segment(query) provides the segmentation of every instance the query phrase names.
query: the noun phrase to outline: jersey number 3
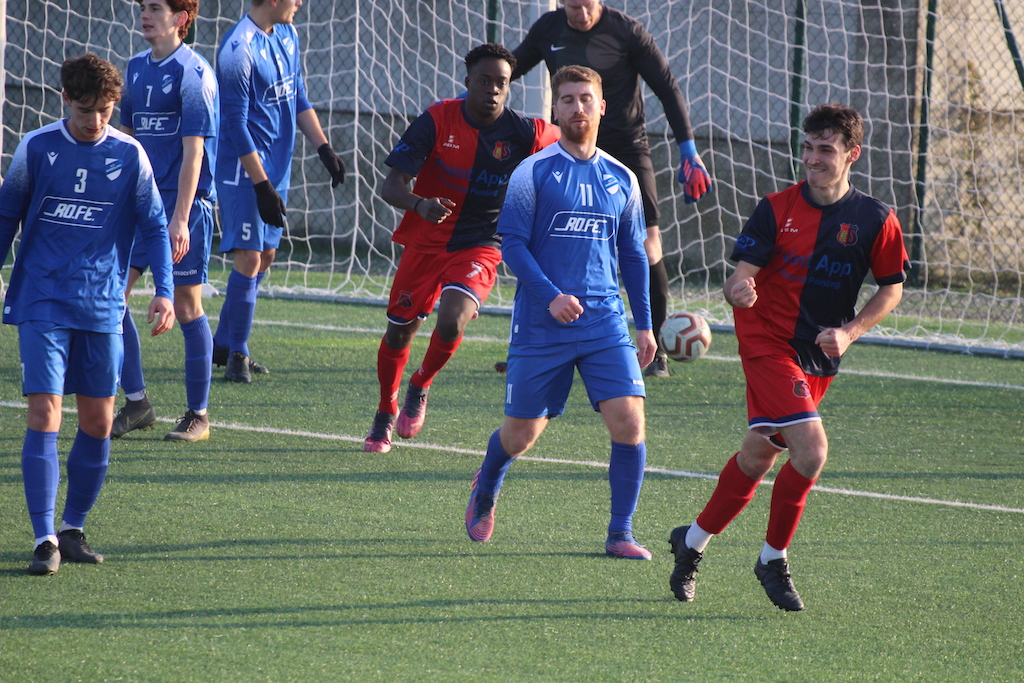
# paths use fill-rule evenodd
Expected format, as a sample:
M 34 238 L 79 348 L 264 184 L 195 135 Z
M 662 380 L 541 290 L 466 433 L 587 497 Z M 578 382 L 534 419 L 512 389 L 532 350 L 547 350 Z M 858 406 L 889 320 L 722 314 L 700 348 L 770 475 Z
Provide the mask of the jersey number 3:
M 73 188 L 76 193 L 84 193 L 86 188 L 87 169 L 82 168 L 78 168 L 76 174 L 78 181 Z

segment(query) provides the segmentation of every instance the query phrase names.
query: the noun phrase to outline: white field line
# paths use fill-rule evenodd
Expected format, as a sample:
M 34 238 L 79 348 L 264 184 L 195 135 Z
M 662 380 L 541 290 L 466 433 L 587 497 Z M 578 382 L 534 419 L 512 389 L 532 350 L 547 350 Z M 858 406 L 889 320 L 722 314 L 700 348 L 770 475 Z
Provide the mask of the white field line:
M 821 486 L 815 485 L 813 490 L 825 493 L 898 501 L 1024 514 L 1024 509 L 993 505 L 910 496 L 896 495 Z M 365 437 L 253 426 L 237 424 L 211 422 L 211 426 L 220 429 L 224 429 L 285 436 L 296 436 L 314 439 L 340 441 L 361 444 Z M 405 442 L 401 447 L 474 455 L 483 458 L 485 451 L 433 444 Z M 565 464 L 585 467 L 608 468 L 608 463 L 604 462 L 528 456 L 519 456 L 520 460 L 547 463 Z M 717 480 L 718 475 L 653 467 L 646 467 L 645 472 L 685 478 Z M 26 409 L 28 405 L 22 402 L 0 401 L 0 406 L 9 408 Z M 175 424 L 177 420 L 166 418 L 158 418 L 158 422 Z M 773 480 L 765 479 L 760 484 L 769 486 L 773 484 Z M 74 413 L 76 409 L 64 407 L 63 412 Z
M 941 378 L 874 371 L 856 370 L 844 370 L 840 374 L 866 376 L 962 386 L 1003 389 L 1015 391 L 1024 391 L 1024 385 Z M 327 331 L 384 335 L 384 330 L 369 328 L 299 323 L 280 321 L 254 320 L 254 324 L 312 329 Z M 508 339 L 504 337 L 474 336 L 466 335 L 463 341 L 506 343 Z M 739 358 L 732 356 L 721 356 L 708 354 L 704 358 L 709 360 L 729 362 L 739 362 Z M 430 332 L 421 332 L 416 336 L 423 337 L 430 337 Z M 210 320 L 218 320 L 215 316 Z

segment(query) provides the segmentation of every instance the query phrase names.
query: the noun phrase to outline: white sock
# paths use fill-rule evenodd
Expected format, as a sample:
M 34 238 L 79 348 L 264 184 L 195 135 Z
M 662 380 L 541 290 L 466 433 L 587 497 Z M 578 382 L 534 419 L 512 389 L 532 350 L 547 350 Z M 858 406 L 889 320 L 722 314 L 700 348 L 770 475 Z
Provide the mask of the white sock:
M 786 549 L 775 549 L 766 542 L 760 554 L 760 561 L 765 564 L 773 560 L 780 559 L 784 559 L 787 557 L 787 553 Z
M 56 546 L 58 545 L 58 538 L 54 535 L 47 535 L 42 537 L 36 538 L 34 543 L 33 550 L 39 545 L 44 542 L 49 541 Z
M 147 395 L 145 390 L 126 394 L 126 399 L 133 401 L 139 401 L 145 399 Z
M 685 542 L 688 547 L 698 552 L 703 553 L 710 540 L 714 535 L 704 530 L 694 521 L 689 528 L 685 538 Z
M 58 533 L 71 529 L 75 529 L 83 532 L 83 527 L 73 526 L 62 520 L 61 525 L 58 530 Z

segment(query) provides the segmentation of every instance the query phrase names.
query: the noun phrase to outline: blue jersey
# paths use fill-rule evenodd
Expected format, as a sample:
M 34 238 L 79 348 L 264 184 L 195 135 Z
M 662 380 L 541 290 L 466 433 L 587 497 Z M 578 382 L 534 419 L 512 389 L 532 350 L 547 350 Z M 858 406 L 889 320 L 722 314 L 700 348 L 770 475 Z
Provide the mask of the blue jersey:
M 74 139 L 62 120 L 27 134 L 18 145 L 5 182 L 0 188 L 0 254 L 6 255 L 21 223 L 21 239 L 3 310 L 3 323 L 18 324 L 30 320 L 46 321 L 70 328 L 103 333 L 121 333 L 126 276 L 136 231 L 148 252 L 157 295 L 172 298 L 171 257 L 164 209 L 147 155 L 137 140 L 110 127 L 97 142 L 87 143 Z
M 196 194 L 200 197 L 211 197 L 213 193 L 212 163 L 216 156 L 216 140 L 219 112 L 216 77 L 207 61 L 188 46 L 184 44 L 161 61 L 154 61 L 149 49 L 131 58 L 125 73 L 125 86 L 120 106 L 120 125 L 130 128 L 149 156 L 160 191 L 177 191 L 183 154 L 181 139 L 187 136 L 205 137 L 205 150 Z
M 583 162 L 567 153 L 559 142 L 525 159 L 511 175 L 497 231 L 506 238 L 516 236 L 524 240 L 543 277 L 524 285 L 525 274 L 517 272 L 519 282 L 515 296 L 510 343 L 517 344 L 546 344 L 598 338 L 627 331 L 624 306 L 620 293 L 617 269 L 621 270 L 638 329 L 651 329 L 648 284 L 648 265 L 644 247 L 646 231 L 639 185 L 633 172 L 599 149 L 592 158 Z M 579 319 L 567 325 L 556 321 L 547 310 L 550 302 L 559 292 L 576 296 L 585 310 Z
M 221 99 L 220 147 L 216 167 L 216 182 L 238 185 L 244 176 L 238 159 L 256 151 L 270 181 L 279 192 L 288 188 L 297 127 L 296 115 L 310 108 L 301 72 L 299 43 L 296 31 L 291 24 L 277 24 L 271 33 L 264 32 L 247 15 L 225 35 L 217 53 L 216 70 Z

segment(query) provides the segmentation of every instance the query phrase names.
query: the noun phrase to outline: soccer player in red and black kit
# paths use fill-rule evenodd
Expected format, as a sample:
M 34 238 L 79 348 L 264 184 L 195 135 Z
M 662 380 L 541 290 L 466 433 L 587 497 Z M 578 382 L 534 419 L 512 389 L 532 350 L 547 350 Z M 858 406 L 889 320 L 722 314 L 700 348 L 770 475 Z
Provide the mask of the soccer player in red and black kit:
M 712 189 L 711 179 L 696 149 L 686 103 L 665 58 L 651 35 L 640 22 L 618 10 L 602 6 L 601 0 L 562 0 L 562 8 L 545 14 L 533 24 L 522 44 L 512 51 L 518 61 L 512 80 L 523 76 L 543 60 L 551 74 L 566 65 L 588 66 L 602 76 L 607 110 L 600 127 L 597 146 L 623 163 L 638 176 L 642 193 L 647 231 L 645 244 L 650 270 L 650 299 L 655 337 L 667 314 L 668 284 L 659 225 L 660 216 L 653 164 L 646 130 L 641 78 L 647 83 L 661 102 L 680 149 L 681 163 L 678 179 L 684 186 L 685 203 L 695 202 Z M 660 348 L 654 360 L 645 370 L 645 377 L 669 376 L 666 355 Z
M 559 139 L 559 129 L 543 120 L 526 118 L 504 107 L 517 59 L 501 45 L 485 44 L 472 49 L 465 57 L 467 94 L 464 99 L 442 101 L 431 106 L 411 124 L 385 162 L 392 167 L 379 193 L 386 202 L 406 212 L 392 240 L 405 246 L 392 287 L 387 313 L 388 325 L 378 351 L 377 366 L 381 401 L 363 449 L 368 452 L 389 452 L 393 428 L 403 438 L 413 438 L 424 423 L 428 390 L 435 376 L 454 354 L 469 320 L 473 319 L 494 285 L 501 254 L 496 228 L 510 174 L 523 159 Z M 412 339 L 440 297 L 437 323 L 421 365 L 411 378 L 402 409 L 398 410 L 397 398 Z M 416 178 L 411 193 L 409 183 Z
M 724 467 L 713 495 L 693 524 L 675 528 L 669 537 L 676 564 L 669 584 L 678 601 L 693 601 L 696 568 L 711 537 L 722 532 L 750 501 L 762 478 L 771 470 L 778 456 L 788 447 L 790 458 L 775 477 L 766 540 L 754 569 L 770 600 L 782 610 L 799 611 L 804 606 L 791 581 L 786 552 L 796 531 L 809 492 L 826 463 L 828 443 L 817 408 L 838 370 L 841 357 L 850 344 L 890 313 L 900 301 L 909 264 L 899 223 L 892 209 L 849 185 L 850 166 L 860 157 L 864 125 L 858 112 L 840 103 L 817 106 L 804 121 L 803 162 L 807 180 L 762 199 L 738 237 L 731 257 L 738 265 L 724 285 L 725 298 L 734 308 L 735 326 L 747 387 L 749 430 L 739 452 Z M 863 281 L 870 272 L 879 288 L 856 314 L 855 307 Z

